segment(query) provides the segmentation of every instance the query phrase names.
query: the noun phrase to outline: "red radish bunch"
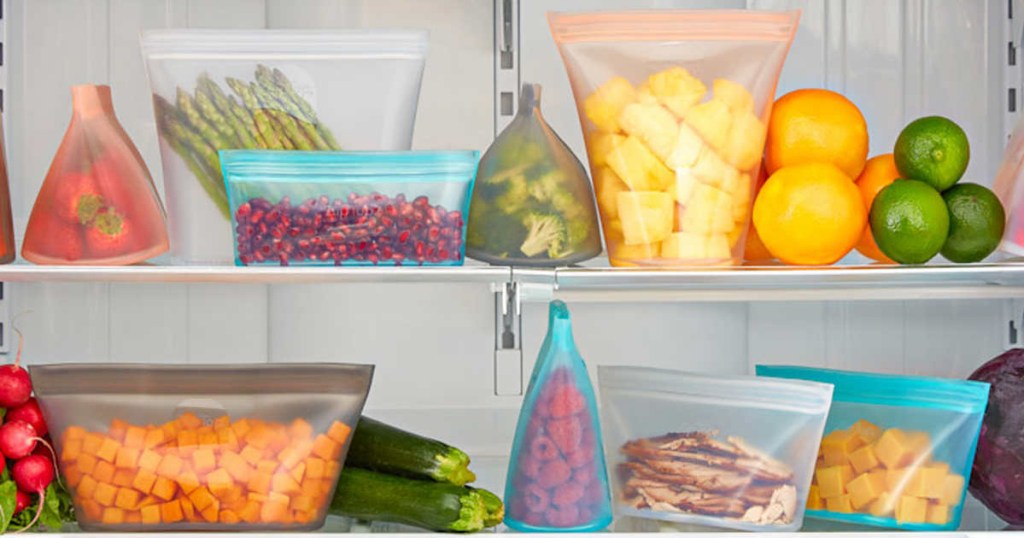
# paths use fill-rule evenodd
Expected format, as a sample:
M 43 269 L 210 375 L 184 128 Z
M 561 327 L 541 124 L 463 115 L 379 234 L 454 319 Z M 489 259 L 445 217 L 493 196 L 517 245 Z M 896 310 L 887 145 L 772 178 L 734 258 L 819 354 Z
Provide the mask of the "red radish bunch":
M 7 410 L 0 430 L 0 465 L 11 464 L 11 475 L 17 487 L 15 515 L 31 503 L 31 494 L 38 495 L 38 508 L 34 518 L 24 529 L 31 528 L 38 520 L 42 512 L 46 489 L 56 476 L 55 455 L 51 446 L 43 437 L 49 430 L 37 401 L 31 397 L 32 385 L 28 373 L 19 365 L 23 342 L 19 331 L 19 347 L 14 365 L 0 365 L 0 405 Z

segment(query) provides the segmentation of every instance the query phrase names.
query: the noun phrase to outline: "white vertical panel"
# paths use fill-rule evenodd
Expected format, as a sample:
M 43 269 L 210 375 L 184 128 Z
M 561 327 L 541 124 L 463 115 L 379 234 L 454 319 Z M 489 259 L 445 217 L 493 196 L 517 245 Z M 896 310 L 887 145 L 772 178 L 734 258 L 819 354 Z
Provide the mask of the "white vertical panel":
M 11 314 L 17 317 L 15 323 L 25 336 L 25 349 L 23 357 L 27 364 L 63 362 L 102 362 L 107 360 L 109 355 L 108 336 L 108 296 L 106 284 L 87 284 L 19 283 L 12 297 Z
M 187 0 L 187 25 L 192 28 L 264 28 L 266 24 L 266 6 L 264 0 Z
M 965 300 L 961 301 L 942 301 L 910 302 L 906 303 L 906 331 L 903 336 L 906 342 L 906 373 L 914 374 L 964 378 L 986 361 L 1002 352 L 1002 333 L 1005 329 L 1005 321 L 1002 316 L 1002 306 L 999 301 L 983 300 Z
M 358 26 L 363 16 L 363 2 L 358 0 L 303 0 L 301 7 L 297 10 L 295 0 L 266 0 L 266 23 L 268 28 L 321 28 L 326 29 Z
M 751 372 L 755 364 L 791 364 L 811 366 L 823 366 L 826 362 L 827 347 L 826 332 L 826 304 L 817 302 L 793 302 L 785 303 L 766 302 L 749 304 L 748 346 Z
M 188 308 L 185 314 L 188 340 L 187 359 L 193 363 L 261 363 L 268 361 L 268 315 L 267 311 L 268 285 L 210 284 L 188 284 Z
M 802 13 L 799 27 L 780 78 L 777 95 L 781 96 L 795 89 L 811 87 L 825 87 L 828 62 L 826 40 L 829 9 L 834 9 L 832 2 L 817 0 L 751 0 L 747 3 L 752 9 L 782 11 L 799 9 Z
M 859 302 L 829 302 L 826 323 L 828 330 L 828 366 L 834 368 L 897 374 L 904 373 L 904 344 L 903 339 L 904 309 L 902 301 Z
M 187 352 L 187 332 L 186 317 L 188 303 L 184 284 L 112 283 L 109 289 L 109 332 L 110 338 L 109 359 L 116 362 L 171 362 L 182 362 Z

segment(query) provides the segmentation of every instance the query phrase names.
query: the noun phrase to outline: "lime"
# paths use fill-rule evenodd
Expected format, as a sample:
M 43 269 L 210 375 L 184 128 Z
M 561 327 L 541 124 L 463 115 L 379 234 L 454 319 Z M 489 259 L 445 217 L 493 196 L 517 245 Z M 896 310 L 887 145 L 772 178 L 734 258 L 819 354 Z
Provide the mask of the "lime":
M 894 154 L 896 165 L 902 177 L 923 181 L 941 192 L 953 186 L 963 175 L 968 165 L 970 157 L 969 141 L 963 129 L 951 120 L 940 116 L 931 116 L 915 120 L 905 127 L 898 137 L 894 149 Z
M 927 262 L 939 252 L 946 240 L 949 229 L 949 214 L 942 196 L 928 184 L 918 180 L 900 179 L 881 190 L 872 203 L 869 220 L 873 235 L 880 249 L 891 259 L 902 264 L 919 264 Z
M 942 194 L 943 198 L 947 204 L 950 222 L 948 238 L 941 251 L 942 255 L 949 260 L 958 263 L 968 263 L 981 261 L 995 250 L 1001 241 L 1005 223 L 1005 212 L 999 200 L 992 191 L 981 185 L 966 183 L 953 186 Z

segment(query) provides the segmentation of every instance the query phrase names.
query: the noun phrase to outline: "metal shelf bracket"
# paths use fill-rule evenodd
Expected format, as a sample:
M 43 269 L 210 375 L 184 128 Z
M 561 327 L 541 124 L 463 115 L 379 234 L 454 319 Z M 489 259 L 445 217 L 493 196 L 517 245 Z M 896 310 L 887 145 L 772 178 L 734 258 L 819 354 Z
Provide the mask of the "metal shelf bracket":
M 523 392 L 523 359 L 521 335 L 522 331 L 522 313 L 518 282 L 511 281 L 494 285 L 495 307 L 494 389 L 494 394 L 498 396 L 520 396 Z

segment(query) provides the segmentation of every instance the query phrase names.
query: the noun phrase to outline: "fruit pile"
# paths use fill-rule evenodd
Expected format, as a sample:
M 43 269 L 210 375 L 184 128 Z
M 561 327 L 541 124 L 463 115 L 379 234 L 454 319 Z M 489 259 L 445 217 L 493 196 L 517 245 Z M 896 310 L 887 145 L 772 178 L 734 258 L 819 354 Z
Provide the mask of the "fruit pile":
M 512 481 L 515 492 L 508 505 L 508 518 L 536 528 L 550 527 L 562 529 L 586 525 L 603 517 L 602 511 L 608 502 L 606 488 L 603 482 L 604 471 L 603 464 L 596 456 L 597 440 L 585 397 L 572 381 L 572 374 L 568 368 L 560 368 L 553 371 L 540 393 L 534 407 L 526 434 L 523 439 Z
M 244 418 L 233 420 L 225 415 L 208 424 L 190 412 L 162 425 L 134 425 L 115 418 L 106 432 L 90 432 L 79 426 L 70 426 L 61 433 L 61 461 L 67 483 L 72 490 L 80 523 L 101 525 L 131 525 L 248 524 L 283 526 L 311 524 L 323 517 L 340 469 L 339 459 L 350 434 L 350 427 L 336 420 L 326 432 L 316 433 L 308 421 L 298 418 L 287 424 Z
M 584 112 L 594 125 L 585 138 L 611 264 L 618 266 L 685 262 L 710 263 L 730 262 L 747 226 L 751 198 L 752 174 L 760 163 L 766 128 L 755 112 L 754 98 L 742 84 L 726 79 L 714 79 L 710 93 L 704 82 L 680 66 L 653 74 L 637 88 L 621 76 L 608 80 L 583 102 Z
M 440 205 L 431 205 L 428 197 L 420 196 L 411 201 L 401 194 L 391 197 L 376 193 L 361 195 L 353 193 L 346 198 L 330 199 L 327 195 L 308 199 L 294 206 L 286 195 L 275 204 L 264 198 L 251 198 L 235 210 L 236 253 L 239 265 L 296 263 L 341 265 L 346 264 L 449 264 L 461 261 L 463 254 L 463 217 L 461 212 L 449 210 Z
M 857 106 L 842 95 L 823 89 L 796 90 L 778 99 L 773 108 L 765 146 L 765 182 L 756 196 L 751 233 L 746 244 L 748 262 L 763 262 L 772 257 L 793 265 L 821 265 L 835 263 L 855 248 L 862 254 L 881 263 L 919 264 L 927 262 L 940 252 L 949 261 L 964 263 L 981 261 L 995 250 L 1002 236 L 1006 214 L 996 196 L 982 185 L 957 183 L 967 169 L 970 151 L 966 133 L 952 121 L 936 116 L 918 119 L 904 128 L 895 143 L 894 152 L 868 159 L 868 126 Z
M 965 490 L 964 476 L 950 472 L 949 463 L 932 460 L 933 444 L 927 432 L 909 431 L 893 428 L 883 431 L 876 425 L 861 419 L 848 429 L 832 431 L 822 439 L 815 473 L 806 504 L 809 510 L 825 510 L 836 513 L 865 513 L 882 518 L 894 518 L 899 523 L 927 523 L 944 526 L 951 521 L 951 509 L 961 504 Z

